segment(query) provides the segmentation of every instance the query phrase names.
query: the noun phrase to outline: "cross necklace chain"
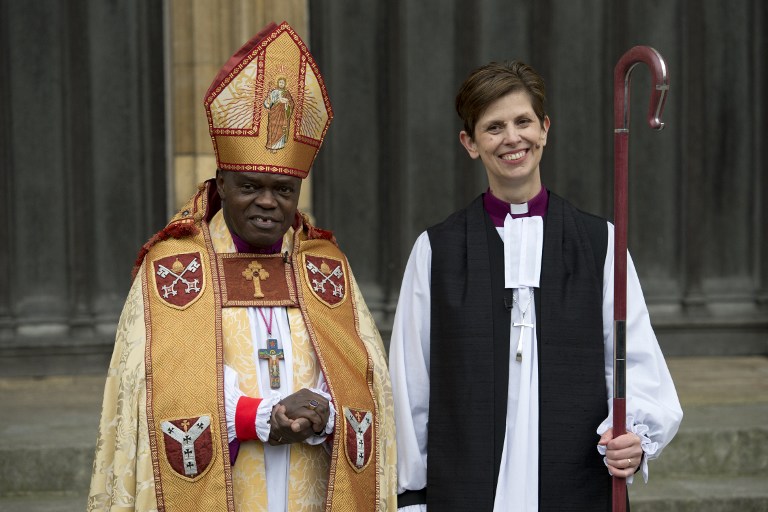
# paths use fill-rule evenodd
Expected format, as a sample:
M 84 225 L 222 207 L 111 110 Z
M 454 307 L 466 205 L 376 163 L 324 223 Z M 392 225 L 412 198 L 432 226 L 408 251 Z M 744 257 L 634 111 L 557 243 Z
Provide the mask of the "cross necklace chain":
M 526 327 L 532 329 L 536 326 L 530 323 L 525 323 L 525 317 L 532 300 L 532 294 L 530 290 L 528 290 L 528 300 L 524 308 L 520 304 L 517 300 L 521 289 L 517 288 L 517 293 L 513 293 L 513 305 L 516 304 L 520 312 L 520 322 L 513 322 L 513 327 L 520 327 L 520 334 L 517 346 L 516 359 L 518 362 L 522 361 L 523 341 L 524 330 Z
M 269 307 L 269 320 L 268 322 L 261 308 L 258 308 L 259 313 L 264 321 L 267 331 L 268 336 L 267 343 L 267 349 L 262 349 L 258 350 L 258 358 L 267 360 L 268 364 L 270 379 L 270 389 L 280 389 L 280 375 L 279 360 L 284 359 L 284 351 L 278 348 L 278 340 L 272 336 L 273 312 L 274 308 Z

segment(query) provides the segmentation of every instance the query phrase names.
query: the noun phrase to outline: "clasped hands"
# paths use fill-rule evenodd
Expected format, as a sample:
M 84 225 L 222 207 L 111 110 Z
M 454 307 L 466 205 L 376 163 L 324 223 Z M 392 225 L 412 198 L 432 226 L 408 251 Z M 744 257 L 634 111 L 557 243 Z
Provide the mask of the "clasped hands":
M 313 435 L 325 435 L 324 431 L 330 415 L 330 408 L 329 401 L 324 397 L 308 389 L 304 388 L 283 399 L 274 406 L 271 413 L 269 442 L 272 446 L 301 442 Z

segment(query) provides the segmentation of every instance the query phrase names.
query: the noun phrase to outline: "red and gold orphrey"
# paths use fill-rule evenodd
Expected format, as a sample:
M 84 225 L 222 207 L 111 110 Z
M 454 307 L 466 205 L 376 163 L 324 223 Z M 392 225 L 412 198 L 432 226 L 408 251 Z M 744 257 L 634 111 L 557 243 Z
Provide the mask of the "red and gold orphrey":
M 148 264 L 144 275 L 147 310 L 147 411 L 159 510 L 234 510 L 223 401 L 223 343 L 221 331 L 221 307 L 273 306 L 281 305 L 300 309 L 339 415 L 334 432 L 326 510 L 376 511 L 378 501 L 377 468 L 379 456 L 376 449 L 378 430 L 376 405 L 373 396 L 373 374 L 370 359 L 358 332 L 354 301 L 348 299 L 348 268 L 345 257 L 332 242 L 321 239 L 307 239 L 305 231 L 297 230 L 294 241 L 294 252 L 286 259 L 281 255 L 217 255 L 212 253 L 207 225 L 200 223 L 201 233 L 189 238 L 168 240 L 151 248 L 146 261 L 170 261 L 181 255 L 199 255 L 205 282 L 212 284 L 201 291 L 197 300 L 184 309 L 179 309 L 161 298 L 154 283 L 156 267 Z M 202 416 L 210 417 L 210 455 L 201 447 L 202 461 L 198 475 L 180 475 L 177 448 L 162 430 L 162 424 L 182 426 L 183 419 L 191 421 Z M 347 409 L 361 419 L 369 415 L 369 423 L 356 422 L 365 429 L 360 434 L 342 415 Z M 194 211 L 206 211 L 206 190 L 202 190 L 195 199 Z M 256 292 L 252 278 L 260 276 L 261 295 Z M 335 283 L 320 293 L 318 282 Z

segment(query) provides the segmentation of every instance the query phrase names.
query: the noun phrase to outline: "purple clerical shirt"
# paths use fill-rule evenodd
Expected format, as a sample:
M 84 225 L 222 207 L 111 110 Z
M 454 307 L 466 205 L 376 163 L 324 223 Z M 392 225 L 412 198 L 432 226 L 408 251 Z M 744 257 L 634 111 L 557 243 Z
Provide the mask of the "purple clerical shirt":
M 513 218 L 536 216 L 546 217 L 548 203 L 548 192 L 543 185 L 538 194 L 527 202 L 527 212 L 521 213 L 512 213 L 516 210 L 519 209 L 520 205 L 512 205 L 494 196 L 489 188 L 483 196 L 483 202 L 484 208 L 491 218 L 495 227 L 503 227 L 507 214 L 511 214 Z
M 279 253 L 282 247 L 282 238 L 270 247 L 254 247 L 230 230 L 231 235 L 236 248 L 237 252 L 244 253 L 267 254 L 274 254 Z

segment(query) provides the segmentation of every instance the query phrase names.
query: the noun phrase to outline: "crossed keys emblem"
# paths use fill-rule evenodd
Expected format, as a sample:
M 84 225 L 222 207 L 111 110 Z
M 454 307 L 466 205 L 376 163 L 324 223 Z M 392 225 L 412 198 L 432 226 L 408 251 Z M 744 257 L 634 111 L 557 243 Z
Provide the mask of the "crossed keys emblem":
M 176 278 L 170 285 L 163 285 L 162 288 L 163 297 L 167 299 L 171 295 L 178 295 L 175 286 L 181 280 L 187 287 L 184 293 L 198 292 L 200 291 L 198 278 L 190 281 L 182 276 L 188 271 L 195 273 L 201 266 L 195 257 L 185 268 L 181 262 L 177 258 L 172 266 L 173 271 L 163 265 L 159 265 L 157 273 L 161 278 L 165 278 L 170 274 Z
M 345 279 L 342 262 L 331 258 L 306 255 L 306 269 L 312 274 L 307 276 L 311 283 L 311 289 L 315 295 L 328 305 L 333 306 L 339 303 L 344 299 L 345 293 Z
M 157 292 L 165 302 L 177 307 L 185 307 L 192 303 L 199 295 L 202 287 L 202 273 L 197 272 L 201 269 L 200 257 L 199 253 L 190 253 L 166 257 L 153 262 L 155 269 Z

